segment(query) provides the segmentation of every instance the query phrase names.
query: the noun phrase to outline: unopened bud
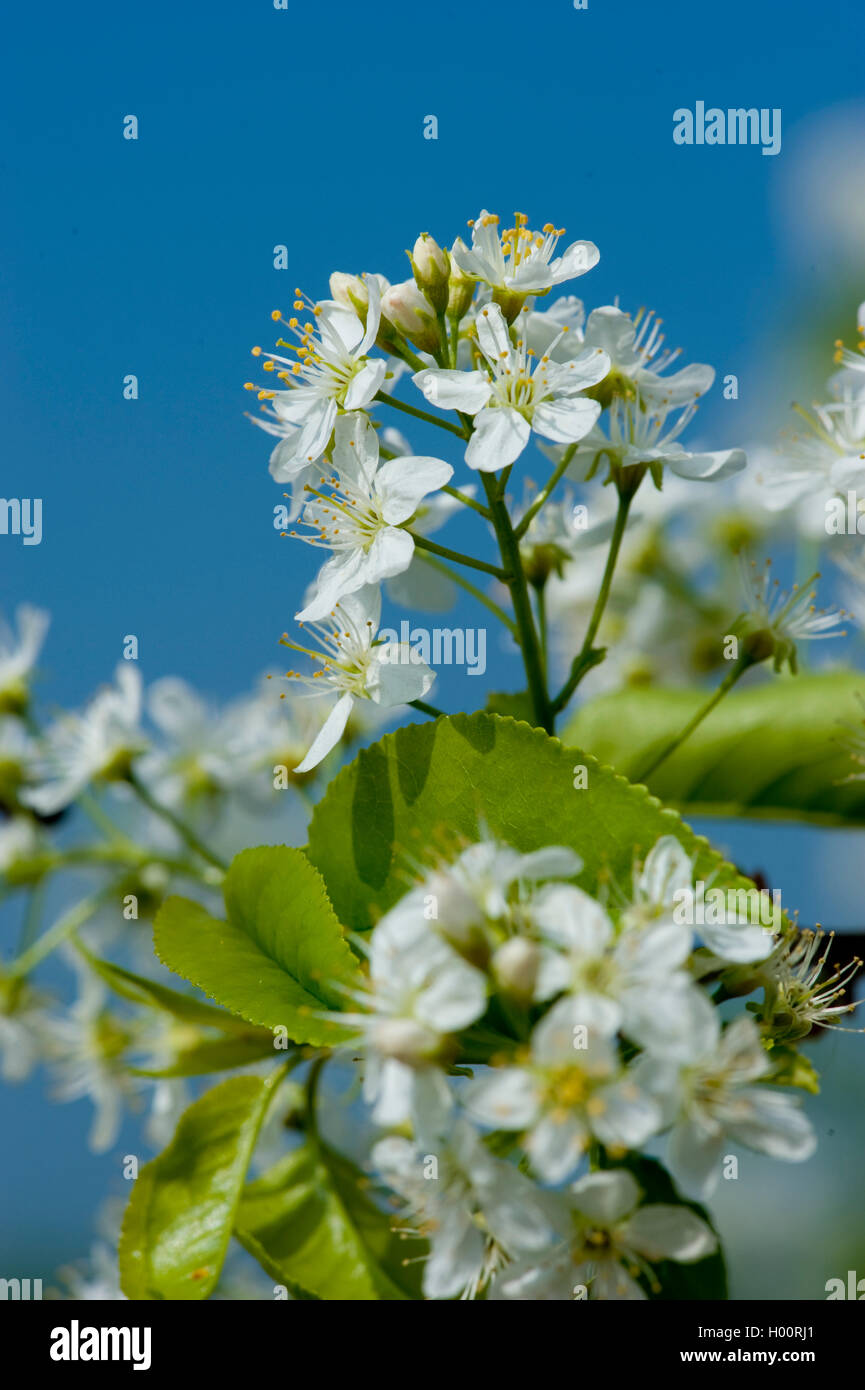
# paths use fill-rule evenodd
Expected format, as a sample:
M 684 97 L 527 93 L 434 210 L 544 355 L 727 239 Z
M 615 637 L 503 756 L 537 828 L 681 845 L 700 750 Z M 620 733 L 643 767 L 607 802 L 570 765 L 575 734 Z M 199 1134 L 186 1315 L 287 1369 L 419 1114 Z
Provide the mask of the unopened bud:
M 332 272 L 329 282 L 332 298 L 337 302 L 345 307 L 353 309 L 361 318 L 365 320 L 369 299 L 367 286 L 360 276 L 341 272 Z
M 413 280 L 408 280 L 390 287 L 382 297 L 382 316 L 402 334 L 423 350 L 434 353 L 439 350 L 440 340 L 438 324 L 430 304 Z
M 520 1001 L 528 1002 L 533 996 L 540 960 L 540 950 L 535 943 L 525 938 L 513 937 L 496 950 L 492 962 L 492 969 L 498 983 L 503 991 Z
M 438 314 L 443 313 L 448 305 L 450 259 L 448 255 L 429 234 L 425 233 L 417 238 L 412 252 L 408 253 L 417 286 Z
M 475 287 L 475 281 L 461 270 L 456 261 L 452 252 L 450 258 L 449 292 L 447 307 L 447 314 L 449 318 L 460 320 L 464 317 L 472 301 Z M 453 251 L 467 253 L 468 249 L 460 237 L 455 240 Z

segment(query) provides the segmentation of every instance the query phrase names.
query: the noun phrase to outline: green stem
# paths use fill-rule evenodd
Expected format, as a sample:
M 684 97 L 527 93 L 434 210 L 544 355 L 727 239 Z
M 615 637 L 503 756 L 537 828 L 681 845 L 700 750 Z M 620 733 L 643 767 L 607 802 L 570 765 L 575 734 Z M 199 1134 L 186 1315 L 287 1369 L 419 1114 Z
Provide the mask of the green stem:
M 416 546 L 443 558 L 489 574 L 503 582 L 509 582 L 509 575 L 503 569 L 465 555 L 438 544 L 421 535 L 406 528 L 412 536 Z
M 30 891 L 16 954 L 20 957 L 29 948 L 37 935 L 44 895 L 44 885 L 41 881 L 34 884 Z
M 537 633 L 526 579 L 519 550 L 519 546 L 503 496 L 503 485 L 498 487 L 494 478 L 485 472 L 481 474 L 503 562 L 507 569 L 504 578 L 510 590 L 519 641 L 536 723 L 550 734 L 554 729 L 553 712 L 550 707 Z
M 401 335 L 395 334 L 389 343 L 387 348 L 392 354 L 401 358 L 408 364 L 413 367 L 415 371 L 426 370 L 428 365 L 415 353 L 406 339 Z
M 515 532 L 518 540 L 525 534 L 534 518 L 543 506 L 566 471 L 577 449 L 577 444 L 573 444 L 567 448 L 560 462 L 539 494 L 535 501 L 527 510 L 516 527 Z
M 637 782 L 643 782 L 687 740 L 694 731 L 713 710 L 749 667 L 754 664 L 754 658 L 745 653 L 738 661 L 713 694 L 674 739 L 669 742 L 657 756 L 653 758 L 633 780 Z
M 545 592 L 545 585 L 541 583 L 535 586 L 538 624 L 541 656 L 545 678 L 547 674 L 548 664 L 548 640 Z
M 213 866 L 225 872 L 228 865 L 206 846 L 186 823 L 172 811 L 157 800 L 140 780 L 135 772 L 130 770 L 127 777 L 128 782 L 145 806 L 168 823 L 187 845 L 191 849 Z
M 456 488 L 449 485 L 445 485 L 440 490 L 448 494 L 474 510 L 488 520 L 490 519 L 490 514 L 488 509 L 479 502 L 472 498 L 467 496 Z
M 79 805 L 94 825 L 108 837 L 114 840 L 123 840 L 127 838 L 111 820 L 93 794 L 87 790 L 83 790 L 79 795 L 77 799 Z
M 410 706 L 416 709 L 432 718 L 436 718 L 445 717 L 444 712 L 432 705 L 422 700 L 413 700 L 408 702 Z
M 91 918 L 114 894 L 113 888 L 89 896 L 81 900 L 10 964 L 9 973 L 17 977 L 22 977 L 28 974 L 63 941 L 75 932 Z
M 460 320 L 457 316 L 449 319 L 450 327 L 450 367 L 456 370 L 458 357 L 459 337 Z
M 428 553 L 420 553 L 418 557 L 423 562 L 449 578 L 471 595 L 503 623 L 514 636 L 518 636 L 516 626 L 513 621 L 500 606 L 480 589 L 458 572 Z
M 377 402 L 391 405 L 394 408 L 405 413 L 446 430 L 464 439 L 465 435 L 464 429 L 457 425 L 411 405 L 385 393 L 380 393 L 374 398 Z M 421 369 L 425 365 L 421 363 Z
M 636 489 L 619 490 L 618 509 L 602 581 L 582 646 L 573 663 L 568 679 L 552 702 L 552 711 L 557 712 L 564 708 L 586 673 L 603 659 L 603 651 L 594 649 L 593 644 L 605 610 L 632 500 Z

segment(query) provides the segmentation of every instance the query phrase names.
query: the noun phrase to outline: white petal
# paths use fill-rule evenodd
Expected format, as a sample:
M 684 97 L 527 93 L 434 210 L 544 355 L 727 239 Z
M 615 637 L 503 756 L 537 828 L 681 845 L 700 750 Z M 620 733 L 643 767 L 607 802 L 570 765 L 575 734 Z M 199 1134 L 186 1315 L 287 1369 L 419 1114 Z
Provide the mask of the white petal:
M 583 866 L 583 859 L 573 850 L 564 846 L 548 846 L 521 856 L 518 862 L 518 877 L 523 880 L 538 881 L 547 878 L 569 878 L 578 874 Z
M 491 392 L 490 380 L 485 373 L 478 371 L 464 371 L 430 368 L 416 373 L 413 380 L 428 402 L 442 409 L 460 410 L 472 415 L 476 414 L 488 402 Z
M 747 462 L 745 453 L 741 448 L 695 455 L 684 452 L 665 455 L 665 460 L 672 471 L 679 476 L 693 480 L 708 481 L 719 481 L 743 470 Z
M 567 443 L 576 442 L 584 438 L 593 427 L 601 411 L 600 403 L 591 399 L 578 397 L 573 399 L 564 398 L 554 401 L 544 401 L 534 409 L 532 420 L 532 425 L 536 432 L 555 442 Z
M 687 1207 L 661 1204 L 651 1204 L 639 1209 L 626 1224 L 620 1236 L 627 1245 L 654 1262 L 664 1259 L 671 1259 L 681 1263 L 691 1263 L 705 1258 L 717 1249 L 717 1238 L 705 1222 Z
M 339 741 L 345 729 L 354 701 L 350 694 L 344 694 L 337 702 L 301 763 L 296 766 L 295 771 L 306 772 L 317 766 Z
M 487 359 L 494 364 L 498 364 L 505 357 L 510 357 L 513 350 L 506 322 L 498 305 L 492 303 L 482 309 L 477 317 L 476 326 L 478 342 Z
M 561 1183 L 569 1177 L 577 1167 L 589 1141 L 589 1133 L 582 1119 L 573 1113 L 560 1116 L 559 1112 L 546 1114 L 535 1127 L 524 1142 L 534 1170 L 545 1181 L 552 1184 Z
M 595 244 L 589 241 L 579 241 L 571 244 L 565 251 L 562 256 L 552 263 L 551 268 L 558 284 L 565 279 L 578 277 L 592 268 L 597 264 L 600 258 L 599 250 Z
M 359 549 L 339 553 L 325 563 L 314 582 L 312 593 L 305 607 L 295 615 L 298 622 L 317 621 L 328 615 L 340 600 L 366 584 L 367 558 Z
M 410 456 L 385 462 L 379 470 L 376 479 L 376 490 L 381 500 L 381 512 L 384 520 L 391 525 L 397 525 L 410 519 L 417 509 L 422 498 L 446 485 L 453 475 L 453 467 L 444 461 L 433 457 Z
M 744 923 L 710 924 L 699 927 L 699 933 L 705 945 L 719 957 L 736 963 L 748 963 L 766 959 L 774 949 L 775 941 L 770 928 Z
M 592 1130 L 607 1147 L 639 1148 L 662 1127 L 662 1117 L 660 1108 L 654 1100 L 639 1090 L 631 1076 L 623 1081 L 603 1088 L 594 1097 L 605 1106 L 602 1112 L 592 1116 Z
M 316 405 L 309 413 L 304 422 L 296 450 L 297 456 L 306 463 L 311 463 L 321 457 L 328 445 L 337 415 L 336 401 L 320 399 Z
M 364 334 L 357 348 L 357 356 L 362 356 L 367 353 L 374 343 L 378 334 L 380 323 L 382 288 L 388 288 L 388 282 L 381 276 L 374 274 L 365 274 L 364 279 L 368 294 L 368 302 Z
M 353 377 L 345 395 L 344 408 L 349 411 L 364 409 L 370 404 L 382 385 L 387 368 L 385 359 L 376 359 L 366 362 L 359 372 Z
M 389 526 L 378 531 L 366 555 L 366 582 L 377 584 L 406 570 L 411 562 L 414 551 L 414 539 L 405 529 Z
M 712 386 L 715 376 L 714 368 L 706 364 L 695 363 L 667 376 L 662 376 L 649 372 L 642 374 L 640 380 L 640 389 L 644 399 L 652 405 L 670 409 L 687 404 L 705 394 Z
M 814 1152 L 818 1143 L 810 1122 L 792 1097 L 755 1086 L 743 1089 L 737 1099 L 748 1103 L 748 1113 L 729 1126 L 731 1135 L 740 1142 L 771 1157 L 793 1162 L 807 1160 Z
M 531 1074 L 523 1069 L 513 1067 L 496 1070 L 488 1077 L 469 1083 L 463 1094 L 464 1105 L 468 1112 L 481 1122 L 495 1129 L 522 1129 L 528 1127 L 534 1120 L 537 1114 L 538 1104 L 537 1086 Z
M 668 1154 L 668 1168 L 685 1195 L 695 1197 L 707 1197 L 717 1185 L 721 1175 L 721 1162 L 724 1149 L 724 1135 L 722 1130 L 709 1130 L 690 1118 L 676 1126 L 671 1136 Z
M 571 1186 L 573 1203 L 579 1211 L 604 1228 L 616 1225 L 636 1207 L 642 1194 L 637 1181 L 628 1170 L 619 1168 L 590 1173 Z
M 487 1004 L 487 990 L 486 979 L 480 971 L 460 960 L 456 953 L 452 951 L 452 961 L 439 965 L 434 980 L 418 996 L 415 1007 L 416 1017 L 443 1033 L 454 1032 L 466 1027 L 483 1014 Z
M 468 466 L 475 470 L 492 472 L 508 466 L 518 458 L 527 444 L 530 434 L 530 424 L 517 412 L 509 408 L 484 408 L 474 418 L 474 432 L 467 446 L 465 460 Z
M 588 894 L 576 886 L 564 884 L 547 884 L 532 901 L 531 912 L 534 922 L 545 936 L 579 955 L 591 958 L 601 954 L 612 939 L 613 925 L 603 907 Z
M 376 664 L 370 667 L 366 688 L 370 699 L 384 707 L 390 707 L 424 697 L 434 681 L 436 676 L 408 643 L 385 643 L 375 648 Z
M 361 412 L 353 412 L 339 416 L 335 426 L 335 441 L 332 459 L 334 467 L 341 479 L 350 479 L 355 486 L 359 485 L 367 496 L 371 495 L 372 483 L 377 471 L 379 460 L 379 444 L 377 435 L 367 416 Z

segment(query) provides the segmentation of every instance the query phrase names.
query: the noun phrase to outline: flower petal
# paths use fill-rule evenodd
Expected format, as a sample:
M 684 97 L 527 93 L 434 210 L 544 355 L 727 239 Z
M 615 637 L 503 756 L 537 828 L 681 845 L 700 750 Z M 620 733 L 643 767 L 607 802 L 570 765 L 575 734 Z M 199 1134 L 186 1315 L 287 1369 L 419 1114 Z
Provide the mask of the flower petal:
M 453 467 L 441 459 L 423 456 L 412 456 L 389 460 L 383 464 L 376 475 L 375 488 L 381 501 L 381 515 L 388 524 L 397 525 L 410 519 L 417 509 L 420 502 L 427 494 L 438 490 L 447 484 L 453 475 Z
M 478 471 L 493 472 L 512 464 L 524 450 L 531 432 L 528 421 L 516 411 L 509 408 L 484 408 L 474 419 L 474 432 L 467 446 L 465 460 L 469 467 Z
M 323 726 L 303 760 L 294 770 L 298 772 L 306 772 L 317 766 L 339 741 L 342 736 L 354 703 L 354 697 L 347 693 L 340 697 L 328 716 Z
M 465 371 L 428 368 L 415 374 L 413 380 L 429 403 L 442 409 L 459 410 L 474 415 L 488 402 L 491 392 L 490 380 L 482 371 Z

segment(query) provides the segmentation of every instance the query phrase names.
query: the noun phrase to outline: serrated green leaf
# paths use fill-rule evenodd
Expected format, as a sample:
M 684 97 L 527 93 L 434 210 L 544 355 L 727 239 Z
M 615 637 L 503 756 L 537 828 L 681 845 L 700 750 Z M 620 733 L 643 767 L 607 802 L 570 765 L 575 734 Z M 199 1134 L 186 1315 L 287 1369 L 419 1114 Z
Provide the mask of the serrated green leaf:
M 272 1278 L 290 1288 L 297 1286 L 320 1300 L 367 1301 L 405 1296 L 378 1266 L 370 1243 L 393 1240 L 385 1215 L 366 1199 L 354 1176 L 346 1178 L 347 1188 L 335 1174 L 330 1152 L 310 1143 L 292 1152 L 244 1191 L 235 1226 L 236 1237 Z
M 340 987 L 356 982 L 359 969 L 328 899 L 321 876 L 300 850 L 282 846 L 244 850 L 230 865 L 224 887 L 228 921 L 215 920 L 195 901 L 177 897 L 166 900 L 157 915 L 154 932 L 155 951 L 163 963 L 249 1022 L 269 1028 L 284 1027 L 293 1042 L 327 1046 L 340 1040 L 342 1032 L 320 1014 L 346 1006 Z
M 461 841 L 492 835 L 525 852 L 556 844 L 574 847 L 585 863 L 579 882 L 591 892 L 604 874 L 610 874 L 624 886 L 629 884 L 635 854 L 645 853 L 662 834 L 675 834 L 690 854 L 699 852 L 698 871 L 705 879 L 717 868 L 719 886 L 744 886 L 748 884 L 682 822 L 679 816 L 584 753 L 512 719 L 477 712 L 404 727 L 365 750 L 332 783 L 312 818 L 308 856 L 323 874 L 339 918 L 354 929 L 365 930 L 404 893 L 413 869 L 440 854 L 453 854 Z M 578 790 L 574 785 L 576 767 L 587 768 L 587 786 Z
M 207 1297 L 218 1282 L 250 1159 L 270 1098 L 283 1073 L 281 1068 L 266 1080 L 259 1077 L 234 1077 L 219 1084 L 185 1110 L 169 1147 L 140 1171 L 125 1213 L 119 1247 L 121 1287 L 130 1300 L 200 1300 Z
M 486 713 L 498 714 L 511 717 L 535 725 L 534 712 L 532 698 L 528 692 L 492 692 L 487 696 Z
M 827 823 L 865 823 L 865 780 L 849 781 L 850 774 L 863 771 L 844 747 L 845 728 L 863 725 L 863 710 L 856 696 L 865 697 L 865 673 L 833 672 L 777 678 L 767 684 L 732 691 L 674 754 L 648 778 L 649 789 L 666 803 L 700 814 L 804 818 Z M 580 709 L 568 728 L 567 736 L 627 777 L 635 779 L 706 701 L 707 691 L 630 689 L 594 699 Z
M 240 1033 L 228 1037 L 204 1039 L 179 1051 L 172 1063 L 161 1068 L 129 1068 L 136 1075 L 162 1079 L 206 1075 L 245 1066 L 269 1058 L 279 1058 L 280 1054 L 275 1052 L 273 1035 L 264 1029 L 255 1029 L 250 1026 L 247 1036 Z
M 243 1020 L 222 1009 L 217 1008 L 96 956 L 79 945 L 80 950 L 94 970 L 119 996 L 137 1004 L 155 1006 L 186 1022 L 197 1025 L 237 1034 L 248 1040 L 255 1035 L 255 1031 Z M 268 1039 L 272 1050 L 272 1035 L 262 1032 L 262 1037 Z

